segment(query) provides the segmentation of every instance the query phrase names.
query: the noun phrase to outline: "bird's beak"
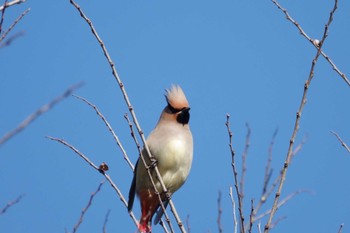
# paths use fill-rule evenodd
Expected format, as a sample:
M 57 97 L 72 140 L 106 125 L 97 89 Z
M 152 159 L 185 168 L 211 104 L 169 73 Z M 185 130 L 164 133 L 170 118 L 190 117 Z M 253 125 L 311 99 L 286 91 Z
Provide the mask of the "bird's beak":
M 189 107 L 186 108 L 181 111 L 184 112 L 185 112 L 185 113 L 190 111 L 191 108 Z

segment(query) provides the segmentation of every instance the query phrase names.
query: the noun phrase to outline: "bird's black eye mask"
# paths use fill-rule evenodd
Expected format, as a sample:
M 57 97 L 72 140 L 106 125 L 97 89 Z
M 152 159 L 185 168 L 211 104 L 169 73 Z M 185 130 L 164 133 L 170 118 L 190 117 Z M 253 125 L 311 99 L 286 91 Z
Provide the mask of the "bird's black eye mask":
M 177 109 L 172 106 L 168 103 L 168 107 L 172 114 L 175 114 L 187 108 L 185 108 L 185 107 L 181 109 Z
M 180 109 L 177 109 L 172 106 L 168 103 L 168 108 L 172 114 L 178 114 L 176 118 L 177 122 L 183 125 L 188 124 L 190 117 L 190 116 L 189 112 L 190 108 L 184 107 Z

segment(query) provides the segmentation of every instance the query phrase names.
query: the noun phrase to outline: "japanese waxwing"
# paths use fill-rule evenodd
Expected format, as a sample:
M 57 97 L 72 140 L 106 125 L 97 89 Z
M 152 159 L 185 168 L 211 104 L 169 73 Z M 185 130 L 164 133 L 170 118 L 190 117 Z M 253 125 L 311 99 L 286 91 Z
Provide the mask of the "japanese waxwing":
M 176 85 L 172 85 L 170 89 L 167 89 L 165 94 L 167 105 L 162 112 L 157 125 L 148 137 L 146 142 L 149 148 L 151 155 L 155 158 L 157 166 L 165 186 L 171 195 L 180 188 L 184 183 L 189 174 L 192 162 L 193 154 L 193 140 L 189 125 L 190 114 L 189 113 L 190 108 L 185 95 L 180 86 Z M 142 233 L 150 233 L 152 217 L 160 206 L 159 198 L 155 191 L 150 179 L 146 168 L 141 158 L 139 158 L 135 166 L 134 175 L 130 189 L 129 194 L 128 208 L 129 212 L 132 210 L 135 192 L 140 199 L 141 211 L 141 218 L 139 224 L 139 231 Z M 159 182 L 153 169 L 150 168 L 151 173 L 157 189 L 161 196 L 165 206 L 168 202 L 167 198 Z M 148 166 L 151 164 L 149 156 L 144 148 L 142 154 Z M 163 212 L 161 207 L 156 217 L 155 224 L 159 221 Z

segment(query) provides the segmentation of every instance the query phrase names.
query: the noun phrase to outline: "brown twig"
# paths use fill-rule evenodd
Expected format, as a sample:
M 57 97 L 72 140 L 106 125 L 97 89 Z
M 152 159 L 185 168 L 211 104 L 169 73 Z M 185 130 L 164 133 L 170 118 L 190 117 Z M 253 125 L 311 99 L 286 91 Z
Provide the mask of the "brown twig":
M 242 207 L 240 208 L 243 208 L 244 190 L 244 181 L 247 168 L 246 164 L 246 160 L 248 155 L 248 151 L 250 146 L 250 140 L 251 130 L 248 123 L 246 123 L 247 132 L 246 137 L 245 146 L 244 151 L 242 155 L 242 169 L 240 183 L 240 193 L 242 201 Z
M 52 108 L 58 103 L 69 96 L 76 90 L 82 86 L 84 84 L 81 82 L 77 84 L 75 84 L 70 87 L 62 94 L 54 99 L 50 102 L 44 105 L 37 110 L 26 118 L 23 122 L 14 129 L 6 134 L 1 138 L 0 139 L 0 146 L 10 139 L 10 138 L 14 136 L 20 132 L 24 129 L 31 123 L 44 113 L 48 111 Z
M 119 189 L 112 180 L 109 175 L 105 173 L 106 172 L 102 170 L 91 161 L 90 161 L 88 157 L 87 157 L 70 144 L 69 143 L 62 139 L 56 138 L 50 136 L 46 136 L 47 138 L 60 143 L 71 149 L 73 151 L 80 157 L 85 161 L 92 167 L 101 174 L 105 177 L 112 187 L 116 192 L 123 204 L 127 207 L 127 202 L 126 200 Z M 132 211 L 129 214 L 129 215 L 132 219 L 134 222 L 136 226 L 138 226 L 138 222 L 135 217 Z
M 22 195 L 19 195 L 16 199 L 9 202 L 1 209 L 0 210 L 0 215 L 4 214 L 9 208 L 16 204 L 20 202 L 20 201 L 24 196 L 24 194 L 20 194 Z
M 16 4 L 20 4 L 25 2 L 27 0 L 13 0 L 15 1 L 8 2 L 1 6 L 0 7 L 0 11 L 1 11 L 5 8 L 7 8 Z
M 104 233 L 108 232 L 106 230 L 107 224 L 109 217 L 109 213 L 110 215 L 111 210 L 109 209 L 106 214 L 105 217 L 104 223 L 103 226 L 102 232 Z
M 120 149 L 123 155 L 124 159 L 130 167 L 133 171 L 134 170 L 134 166 L 130 160 L 122 144 L 117 136 L 109 123 L 105 117 L 100 111 L 97 107 L 97 106 L 93 104 L 84 98 L 76 95 L 72 95 L 75 97 L 80 100 L 81 100 L 87 104 L 94 109 L 96 113 L 101 119 L 104 123 L 113 137 L 117 145 Z
M 75 233 L 78 229 L 80 225 L 83 221 L 83 219 L 85 215 L 86 211 L 87 212 L 91 205 L 93 200 L 96 195 L 101 189 L 102 185 L 106 182 L 105 181 L 104 179 L 99 185 L 96 191 L 92 193 L 86 206 L 82 211 L 80 217 L 78 221 L 73 228 L 72 233 Z
M 322 47 L 328 35 L 328 30 L 331 23 L 333 19 L 333 16 L 337 8 L 338 0 L 335 0 L 334 6 L 330 14 L 327 24 L 326 24 L 321 42 L 319 44 L 317 52 L 312 62 L 310 70 L 309 77 L 304 86 L 304 90 L 300 105 L 297 113 L 293 132 L 291 137 L 287 155 L 285 160 L 283 169 L 282 170 L 281 177 L 277 192 L 276 192 L 274 201 L 270 215 L 268 221 L 265 226 L 264 232 L 267 233 L 271 227 L 272 220 L 277 210 L 278 206 L 279 200 L 282 190 L 286 176 L 289 164 L 293 154 L 293 147 L 299 126 L 302 111 L 306 103 L 306 99 L 308 90 L 311 82 L 314 76 L 314 70 L 319 57 L 320 56 Z
M 142 140 L 144 148 L 148 155 L 151 161 L 154 160 L 146 142 L 146 139 L 138 121 L 133 107 L 130 101 L 124 86 L 117 72 L 115 65 L 112 60 L 107 50 L 105 45 L 98 34 L 93 25 L 91 21 L 84 13 L 79 5 L 74 1 L 70 0 L 70 3 L 77 9 L 81 16 L 88 24 L 93 34 L 97 40 L 102 49 L 105 56 L 112 70 L 112 73 L 120 88 L 124 98 L 126 104 L 132 117 L 134 123 Z M 157 166 L 155 165 L 151 167 L 146 164 L 144 159 L 142 159 L 146 167 L 152 168 L 155 173 L 163 192 L 168 200 L 170 208 L 173 214 L 182 233 L 186 232 L 185 228 L 177 212 L 172 200 L 170 199 L 171 195 L 168 191 L 163 181 Z M 165 213 L 166 211 L 162 203 L 161 193 L 157 190 L 156 186 L 153 187 L 158 195 L 161 205 L 161 207 Z M 152 182 L 153 178 L 149 169 L 147 169 L 149 177 L 152 183 L 155 184 L 155 182 Z M 143 157 L 143 154 L 140 155 Z
M 232 132 L 230 128 L 230 115 L 228 114 L 226 115 L 227 119 L 225 125 L 226 125 L 229 137 L 229 148 L 231 153 L 231 157 L 232 161 L 231 164 L 234 176 L 234 184 L 237 196 L 238 202 L 238 207 L 240 219 L 240 232 L 243 233 L 245 232 L 244 221 L 244 216 L 242 206 L 243 206 L 241 194 L 238 185 L 238 175 L 235 162 L 235 152 L 232 146 Z
M 15 20 L 7 30 L 7 31 L 2 34 L 0 38 L 0 42 L 1 42 L 5 39 L 8 34 L 16 25 L 30 10 L 30 8 L 28 8 Z M 14 39 L 20 36 L 24 35 L 24 32 L 21 32 L 14 35 L 14 36 L 10 38 L 6 41 L 4 43 L 0 44 L 0 48 L 10 45 Z
M 236 215 L 236 209 L 235 202 L 234 200 L 232 187 L 230 185 L 229 191 L 229 195 L 231 200 L 232 206 L 233 217 L 234 227 L 234 233 L 237 233 L 237 227 L 238 225 Z
M 218 204 L 218 215 L 217 219 L 218 231 L 220 233 L 224 232 L 223 231 L 221 220 L 222 216 L 221 198 L 222 195 L 220 190 L 218 193 L 217 206 Z
M 340 142 L 343 147 L 350 153 L 350 149 L 347 145 L 340 137 L 336 132 L 332 131 L 331 132 L 332 134 L 336 136 L 336 137 Z
M 318 50 L 320 43 L 318 40 L 314 40 L 309 37 L 302 28 L 299 23 L 294 20 L 289 14 L 287 10 L 280 5 L 276 0 L 271 0 L 285 15 L 288 21 L 289 21 L 295 25 L 299 31 L 301 35 L 305 38 Z M 327 54 L 320 50 L 321 51 L 321 55 L 327 60 L 332 67 L 333 70 L 337 72 L 346 83 L 350 86 L 350 82 L 344 73 L 341 72 Z

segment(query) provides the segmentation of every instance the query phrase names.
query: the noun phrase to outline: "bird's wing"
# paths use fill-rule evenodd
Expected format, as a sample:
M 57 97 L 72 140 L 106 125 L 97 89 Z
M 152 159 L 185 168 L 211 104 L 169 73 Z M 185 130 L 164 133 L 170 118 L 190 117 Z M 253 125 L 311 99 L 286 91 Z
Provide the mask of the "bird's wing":
M 154 220 L 154 223 L 155 225 L 158 224 L 161 219 L 162 215 L 163 217 L 164 212 L 162 207 L 160 206 L 159 206 L 156 216 Z M 164 208 L 166 209 L 169 202 L 170 201 L 167 200 L 163 201 Z
M 136 184 L 137 168 L 139 160 L 137 160 L 134 170 L 134 174 L 132 182 L 130 187 L 128 199 L 128 211 L 131 212 L 133 206 L 135 195 Z

